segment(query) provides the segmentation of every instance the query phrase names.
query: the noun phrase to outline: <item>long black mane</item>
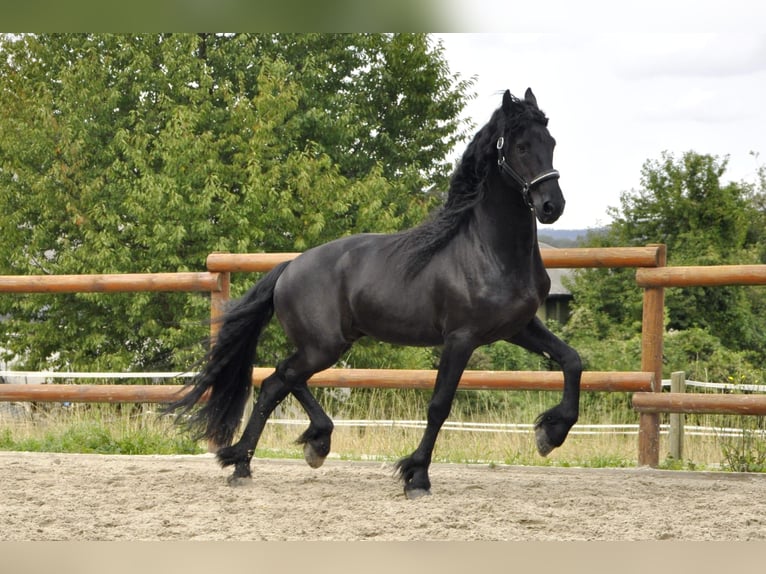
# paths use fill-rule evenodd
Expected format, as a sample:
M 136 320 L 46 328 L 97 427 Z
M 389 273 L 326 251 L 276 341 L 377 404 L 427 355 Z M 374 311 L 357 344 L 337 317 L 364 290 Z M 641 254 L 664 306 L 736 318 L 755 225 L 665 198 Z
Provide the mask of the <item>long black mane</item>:
M 484 198 L 486 188 L 484 184 L 488 176 L 492 165 L 496 165 L 497 159 L 496 143 L 499 137 L 519 131 L 534 122 L 547 125 L 548 119 L 536 105 L 512 96 L 513 103 L 510 115 L 501 107 L 495 110 L 488 123 L 479 130 L 467 147 L 451 177 L 446 202 L 419 226 L 399 233 L 401 240 L 399 247 L 406 263 L 406 273 L 412 277 L 427 264 L 434 255 L 447 245 L 466 223 L 472 211 Z

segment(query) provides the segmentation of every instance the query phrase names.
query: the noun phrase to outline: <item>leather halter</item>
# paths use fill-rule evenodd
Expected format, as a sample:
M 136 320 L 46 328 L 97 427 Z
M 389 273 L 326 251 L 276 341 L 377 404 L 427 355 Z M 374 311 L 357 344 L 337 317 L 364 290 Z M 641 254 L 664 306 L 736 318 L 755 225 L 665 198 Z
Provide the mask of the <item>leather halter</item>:
M 529 182 L 524 178 L 515 170 L 511 166 L 507 161 L 503 153 L 504 139 L 501 135 L 497 141 L 498 159 L 498 165 L 501 170 L 519 184 L 521 193 L 525 203 L 530 209 L 534 210 L 534 206 L 530 196 L 530 192 L 531 188 L 541 183 L 550 179 L 557 179 L 561 176 L 558 171 L 554 169 L 548 170 L 538 175 Z

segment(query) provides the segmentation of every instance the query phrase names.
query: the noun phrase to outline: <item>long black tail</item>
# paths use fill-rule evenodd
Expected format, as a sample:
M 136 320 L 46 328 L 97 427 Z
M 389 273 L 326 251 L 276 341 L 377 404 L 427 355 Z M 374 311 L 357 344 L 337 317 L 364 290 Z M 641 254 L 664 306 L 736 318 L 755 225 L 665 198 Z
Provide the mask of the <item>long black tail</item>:
M 199 438 L 205 438 L 219 446 L 230 445 L 241 420 L 252 383 L 252 364 L 260 335 L 273 316 L 273 295 L 277 280 L 287 266 L 287 262 L 274 268 L 256 284 L 224 314 L 223 322 L 214 345 L 205 358 L 202 369 L 192 382 L 193 387 L 183 398 L 167 407 L 166 412 L 178 410 L 182 413 L 189 413 L 207 390 L 211 391 L 207 402 L 186 421 L 190 430 Z

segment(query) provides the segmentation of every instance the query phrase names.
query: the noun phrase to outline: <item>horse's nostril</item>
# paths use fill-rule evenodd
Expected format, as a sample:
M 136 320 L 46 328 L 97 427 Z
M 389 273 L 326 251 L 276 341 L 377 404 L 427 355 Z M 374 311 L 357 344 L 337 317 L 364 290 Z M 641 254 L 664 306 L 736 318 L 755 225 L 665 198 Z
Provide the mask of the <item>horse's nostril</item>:
M 555 210 L 555 205 L 554 207 L 553 203 L 548 201 L 543 204 L 543 213 L 547 215 L 551 215 Z

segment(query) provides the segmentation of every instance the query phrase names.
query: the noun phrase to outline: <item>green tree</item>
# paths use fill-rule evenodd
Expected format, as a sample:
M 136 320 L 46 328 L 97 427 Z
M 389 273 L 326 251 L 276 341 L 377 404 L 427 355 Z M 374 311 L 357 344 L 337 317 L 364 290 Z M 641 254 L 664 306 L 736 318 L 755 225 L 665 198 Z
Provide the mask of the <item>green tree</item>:
M 641 189 L 622 193 L 620 208 L 612 208 L 613 223 L 605 231 L 591 234 L 588 239 L 588 246 L 625 246 L 665 243 L 668 250 L 668 265 L 708 265 L 757 263 L 762 254 L 764 212 L 762 206 L 763 186 L 721 181 L 728 163 L 728 159 L 688 152 L 677 158 L 665 152 L 659 160 L 648 160 L 642 168 Z M 763 342 L 766 335 L 766 319 L 754 310 L 763 308 L 763 294 L 737 287 L 715 287 L 711 288 L 673 288 L 666 291 L 666 323 L 669 330 L 704 329 L 729 349 L 750 351 L 751 355 L 763 357 Z M 572 336 L 581 337 L 588 332 L 593 339 L 612 337 L 628 340 L 641 330 L 642 291 L 635 285 L 634 270 L 590 270 L 577 272 L 573 287 L 576 302 L 572 320 L 567 329 Z
M 393 35 L 152 35 L 58 34 L 0 38 L 0 218 L 3 240 L 0 250 L 0 274 L 51 274 L 202 270 L 208 252 L 298 251 L 346 233 L 395 230 L 418 222 L 433 204 L 436 195 L 425 191 L 445 181 L 449 170 L 445 156 L 467 127 L 458 119 L 471 84 L 449 74 L 440 46 L 423 34 Z M 190 355 L 198 358 L 208 304 L 205 297 L 182 294 L 78 294 L 62 296 L 5 296 L 0 299 L 0 345 L 32 367 L 125 369 L 186 368 Z M 235 294 L 256 278 L 246 277 L 235 285 Z

